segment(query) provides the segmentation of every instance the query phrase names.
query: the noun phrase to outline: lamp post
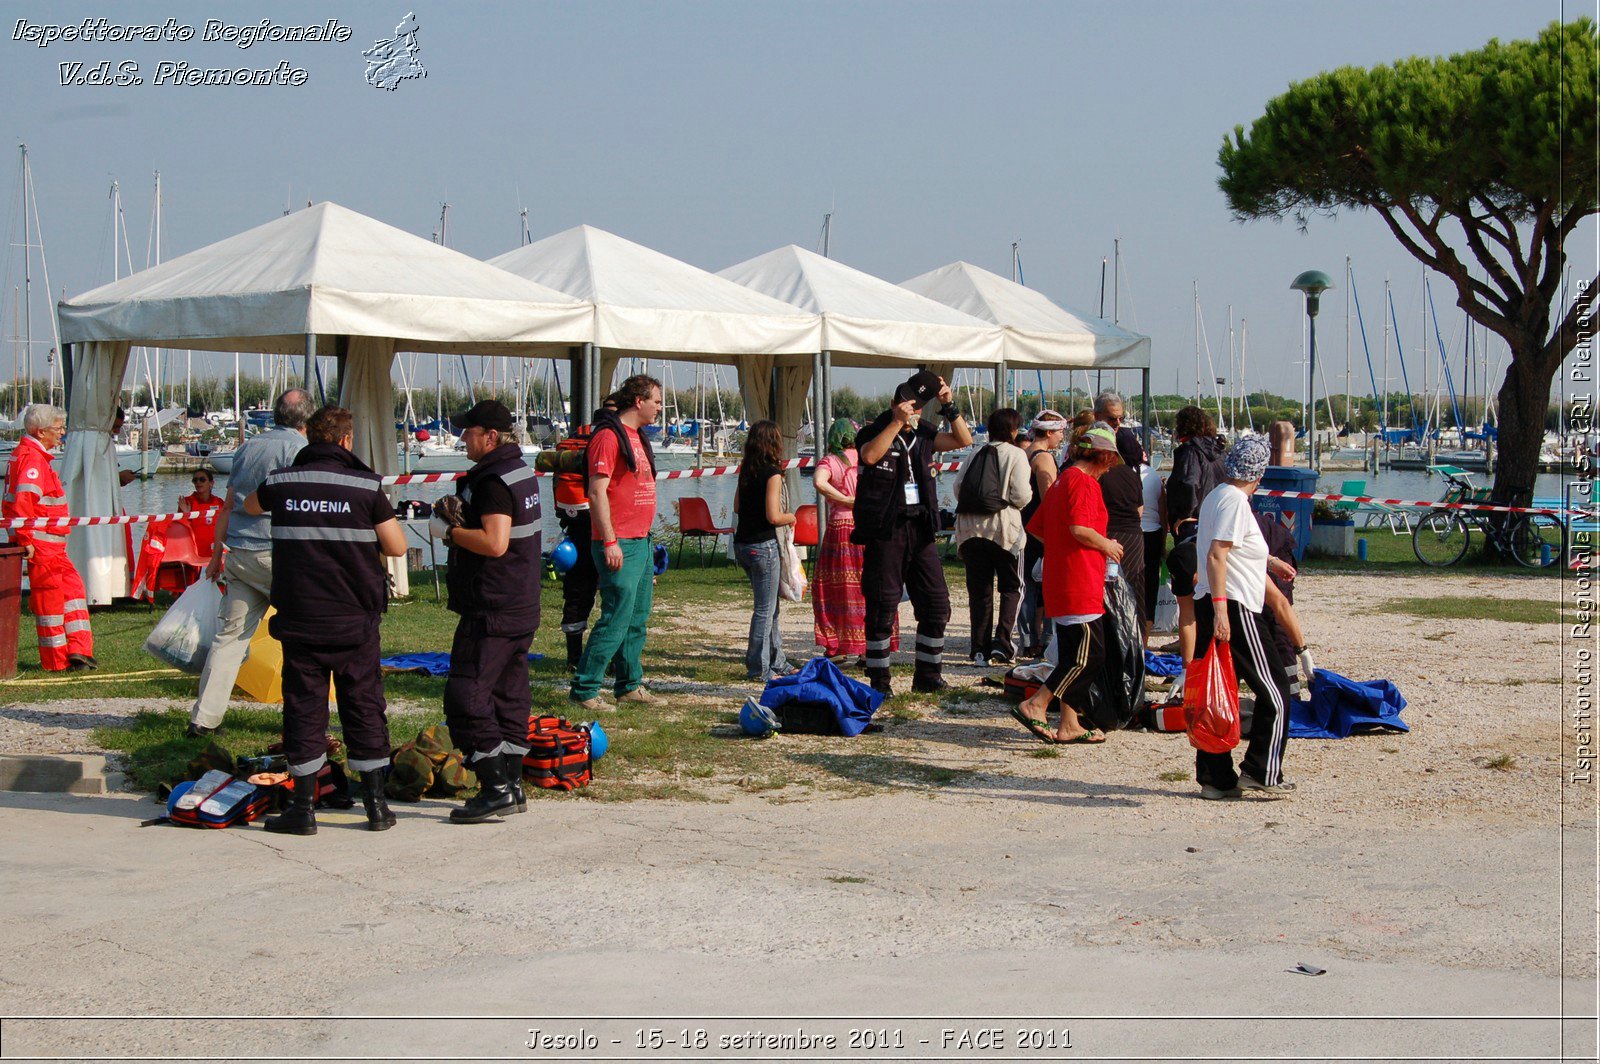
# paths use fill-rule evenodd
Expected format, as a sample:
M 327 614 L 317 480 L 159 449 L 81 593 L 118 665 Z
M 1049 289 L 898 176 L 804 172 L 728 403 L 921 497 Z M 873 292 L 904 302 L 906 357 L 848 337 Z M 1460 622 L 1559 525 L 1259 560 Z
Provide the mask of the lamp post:
M 1309 270 L 1297 275 L 1290 287 L 1304 293 L 1306 311 L 1309 322 L 1309 380 L 1307 412 L 1308 458 L 1310 468 L 1315 471 L 1317 466 L 1315 388 L 1316 380 L 1316 355 L 1315 322 L 1319 309 L 1321 293 L 1334 287 L 1329 275 L 1317 270 Z

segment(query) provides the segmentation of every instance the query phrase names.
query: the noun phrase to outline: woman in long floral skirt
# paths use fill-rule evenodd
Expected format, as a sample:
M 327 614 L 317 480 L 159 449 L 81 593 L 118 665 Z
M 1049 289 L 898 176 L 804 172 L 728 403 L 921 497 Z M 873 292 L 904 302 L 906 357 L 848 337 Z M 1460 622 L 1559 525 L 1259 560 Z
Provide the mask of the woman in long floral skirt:
M 853 509 L 858 472 L 858 459 L 854 444 L 856 428 L 849 419 L 840 418 L 830 427 L 826 442 L 827 454 L 816 469 L 814 481 L 819 496 L 827 500 L 827 525 L 822 536 L 812 584 L 815 640 L 828 658 L 865 655 L 865 603 L 860 584 L 864 548 L 849 541 L 854 527 Z M 890 648 L 898 649 L 897 631 Z

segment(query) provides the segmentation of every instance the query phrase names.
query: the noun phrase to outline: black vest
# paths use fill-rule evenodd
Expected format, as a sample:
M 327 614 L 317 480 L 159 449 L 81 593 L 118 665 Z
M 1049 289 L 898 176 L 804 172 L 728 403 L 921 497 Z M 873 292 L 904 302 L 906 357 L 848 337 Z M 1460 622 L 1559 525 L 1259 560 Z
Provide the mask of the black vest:
M 518 635 L 537 630 L 540 614 L 540 581 L 542 565 L 542 514 L 539 489 L 534 470 L 523 462 L 520 447 L 506 443 L 477 462 L 457 484 L 457 495 L 462 501 L 464 528 L 482 529 L 482 515 L 472 501 L 487 480 L 497 480 L 510 490 L 512 505 L 510 540 L 506 553 L 496 559 L 451 546 L 447 579 L 449 591 L 448 609 L 459 614 L 485 616 L 492 634 Z
M 381 478 L 349 451 L 335 444 L 311 443 L 302 450 L 290 467 L 272 472 L 257 493 L 258 501 L 272 513 L 273 570 L 270 600 L 277 612 L 270 627 L 275 638 L 339 645 L 356 645 L 372 635 L 387 605 L 388 577 L 378 545 L 376 527 L 395 514 L 381 487 Z
M 925 415 L 911 434 L 901 433 L 878 462 L 869 465 L 864 459 L 859 462 L 852 542 L 862 544 L 888 538 L 907 506 L 904 486 L 909 465 L 910 478 L 918 487 L 923 511 L 931 531 L 937 535 L 939 521 L 937 491 L 931 467 L 934 454 L 933 443 L 938 433 L 935 420 Z M 893 413 L 887 411 L 858 433 L 856 444 L 858 452 L 888 426 Z

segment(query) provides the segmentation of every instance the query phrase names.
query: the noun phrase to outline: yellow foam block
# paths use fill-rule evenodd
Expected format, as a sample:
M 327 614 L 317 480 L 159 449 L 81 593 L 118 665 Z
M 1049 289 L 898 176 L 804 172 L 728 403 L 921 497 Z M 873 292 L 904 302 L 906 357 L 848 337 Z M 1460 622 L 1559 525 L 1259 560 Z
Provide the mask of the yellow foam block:
M 271 704 L 282 704 L 282 672 L 283 656 L 282 645 L 270 634 L 269 621 L 276 611 L 269 606 L 257 630 L 251 640 L 248 655 L 240 667 L 235 686 L 254 701 Z M 334 692 L 330 683 L 329 701 L 334 703 Z

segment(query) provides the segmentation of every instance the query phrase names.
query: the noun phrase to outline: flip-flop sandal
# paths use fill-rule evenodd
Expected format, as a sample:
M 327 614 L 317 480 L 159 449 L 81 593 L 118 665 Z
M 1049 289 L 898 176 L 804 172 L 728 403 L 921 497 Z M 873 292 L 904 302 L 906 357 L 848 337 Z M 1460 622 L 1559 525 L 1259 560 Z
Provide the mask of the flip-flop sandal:
M 1009 712 L 1012 717 L 1038 739 L 1047 744 L 1056 744 L 1057 741 L 1047 728 L 1046 722 L 1029 717 L 1018 707 L 1014 706 L 1010 708 Z
M 1090 745 L 1098 745 L 1106 742 L 1106 735 L 1097 728 L 1091 728 L 1075 738 L 1067 740 L 1053 739 L 1057 743 L 1065 745 L 1081 744 Z

